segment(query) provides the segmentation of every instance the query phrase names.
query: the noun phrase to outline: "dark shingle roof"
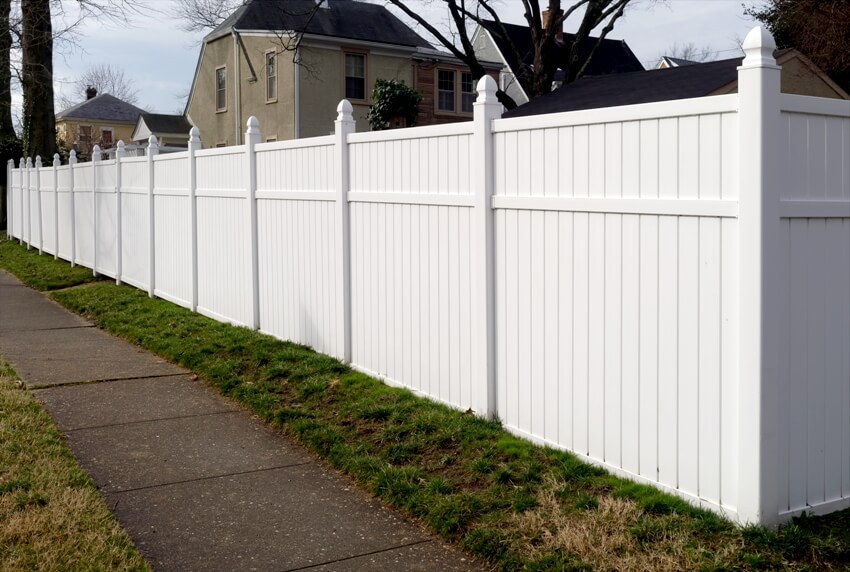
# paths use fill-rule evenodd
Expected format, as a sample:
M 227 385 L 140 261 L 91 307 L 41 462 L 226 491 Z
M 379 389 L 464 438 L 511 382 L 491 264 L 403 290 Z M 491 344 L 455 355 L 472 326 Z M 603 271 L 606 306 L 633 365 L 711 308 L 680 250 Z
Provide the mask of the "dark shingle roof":
M 675 66 L 686 66 L 695 64 L 700 63 L 695 61 L 669 56 L 665 56 L 662 58 Z
M 149 130 L 154 133 L 181 134 L 187 134 L 191 128 L 191 125 L 183 115 L 177 115 L 142 113 L 141 116 Z
M 429 43 L 417 34 L 383 6 L 350 0 L 327 0 L 317 9 L 315 0 L 251 0 L 239 8 L 208 35 L 207 39 L 215 38 L 232 29 L 244 30 L 293 31 L 317 35 L 416 47 L 432 47 Z
M 121 122 L 133 123 L 137 121 L 138 117 L 144 110 L 108 94 L 102 94 L 84 101 L 56 114 L 57 119 L 82 119 Z
M 514 74 L 524 83 L 524 78 L 521 77 L 520 61 L 529 67 L 533 64 L 534 50 L 528 26 L 503 23 L 501 26 L 496 22 L 484 20 L 481 24 L 490 34 Z M 587 68 L 585 75 L 590 76 L 641 71 L 645 69 L 624 40 L 604 39 Z M 566 62 L 575 38 L 574 34 L 564 33 L 560 57 Z M 579 54 L 580 60 L 586 59 L 598 39 L 590 36 L 582 43 Z M 516 49 L 512 49 L 511 42 Z M 523 57 L 518 59 L 517 54 Z
M 726 85 L 737 80 L 737 67 L 741 64 L 742 58 L 726 60 L 662 69 L 595 77 L 586 77 L 564 86 L 505 113 L 502 117 L 515 117 L 653 102 L 692 98 L 706 96 Z

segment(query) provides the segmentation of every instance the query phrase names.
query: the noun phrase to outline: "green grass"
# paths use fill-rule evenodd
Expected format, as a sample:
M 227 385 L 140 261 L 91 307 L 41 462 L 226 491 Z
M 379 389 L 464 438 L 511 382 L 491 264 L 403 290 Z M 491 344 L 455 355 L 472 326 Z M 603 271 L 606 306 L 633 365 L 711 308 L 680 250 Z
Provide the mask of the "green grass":
M 116 521 L 88 476 L 78 465 L 58 431 L 40 405 L 31 394 L 17 385 L 15 372 L 0 359 L 0 568 L 5 571 L 126 570 L 151 570 Z
M 32 288 L 43 291 L 54 290 L 78 285 L 99 280 L 99 278 L 93 276 L 92 270 L 81 266 L 73 267 L 65 263 L 51 264 L 44 263 L 49 259 L 53 260 L 49 255 L 37 256 L 30 256 L 26 254 L 38 254 L 37 249 L 27 252 L 25 247 L 21 246 L 17 241 L 5 240 L 5 234 L 4 239 L 0 241 L 0 257 L 3 261 L 3 268 L 15 275 Z
M 213 321 L 161 300 L 152 300 L 136 289 L 103 282 L 52 292 L 53 298 L 106 329 L 195 372 L 225 394 L 245 404 L 262 419 L 296 439 L 379 498 L 417 518 L 442 537 L 503 570 L 607 569 L 612 570 L 758 570 L 765 569 L 814 570 L 845 569 L 850 561 L 850 513 L 846 511 L 823 518 L 802 518 L 774 532 L 759 528 L 738 528 L 724 519 L 651 488 L 614 477 L 568 453 L 538 447 L 508 434 L 499 424 L 468 415 L 385 385 L 311 349 Z M 10 268 L 7 259 L 27 257 L 34 261 L 17 269 L 45 265 L 69 266 L 15 247 L 0 247 L 0 266 Z

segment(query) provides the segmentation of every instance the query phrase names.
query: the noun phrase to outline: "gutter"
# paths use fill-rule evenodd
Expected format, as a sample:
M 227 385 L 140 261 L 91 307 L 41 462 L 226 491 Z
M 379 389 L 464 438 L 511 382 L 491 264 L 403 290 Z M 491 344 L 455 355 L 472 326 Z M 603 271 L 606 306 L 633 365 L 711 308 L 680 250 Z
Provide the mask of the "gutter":
M 234 104 L 235 130 L 235 137 L 234 139 L 235 145 L 240 145 L 242 136 L 241 127 L 242 122 L 241 117 L 241 78 L 239 52 L 239 41 L 238 34 L 235 28 L 231 32 L 233 40 L 234 74 L 234 94 L 235 100 Z
M 294 87 L 294 139 L 300 138 L 300 63 L 301 59 L 300 46 L 296 47 L 294 59 L 293 58 L 294 79 L 293 83 Z

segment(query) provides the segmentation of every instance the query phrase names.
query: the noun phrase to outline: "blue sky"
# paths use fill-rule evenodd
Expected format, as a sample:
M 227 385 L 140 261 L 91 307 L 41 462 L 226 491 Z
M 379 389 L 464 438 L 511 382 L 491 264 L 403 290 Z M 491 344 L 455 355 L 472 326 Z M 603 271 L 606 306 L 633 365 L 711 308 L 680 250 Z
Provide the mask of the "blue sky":
M 121 68 L 138 89 L 140 106 L 155 112 L 175 113 L 182 109 L 190 87 L 199 52 L 200 34 L 188 34 L 179 29 L 179 24 L 169 16 L 171 0 L 147 0 L 155 12 L 145 17 L 134 17 L 130 26 L 122 27 L 90 21 L 81 30 L 80 48 L 57 50 L 54 63 L 57 92 L 70 93 L 73 82 L 89 65 L 106 64 Z M 618 23 L 609 37 L 624 38 L 645 66 L 650 67 L 657 61 L 657 56 L 676 42 L 682 44 L 692 42 L 698 46 L 707 45 L 720 52 L 719 58 L 735 57 L 735 38 L 743 38 L 756 23 L 743 15 L 742 0 L 638 0 Z M 523 23 L 520 0 L 501 0 L 501 11 L 505 21 Z M 436 8 L 438 2 L 420 2 L 422 11 L 430 12 L 434 22 L 445 21 L 445 15 Z

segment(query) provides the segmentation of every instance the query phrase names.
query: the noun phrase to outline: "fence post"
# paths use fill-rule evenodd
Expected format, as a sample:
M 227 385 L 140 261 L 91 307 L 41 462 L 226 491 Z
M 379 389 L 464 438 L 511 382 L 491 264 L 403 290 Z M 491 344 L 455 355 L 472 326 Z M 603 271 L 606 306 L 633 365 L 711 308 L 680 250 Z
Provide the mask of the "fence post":
M 148 189 L 149 217 L 149 284 L 148 291 L 149 297 L 153 298 L 155 290 L 155 210 L 154 195 L 155 183 L 154 176 L 155 174 L 153 157 L 158 154 L 159 150 L 157 139 L 155 135 L 149 136 L 149 142 L 147 150 L 148 173 L 149 181 Z
M 777 428 L 777 342 L 774 321 L 781 308 L 781 301 L 777 299 L 775 285 L 779 281 L 777 262 L 780 235 L 779 212 L 781 154 L 780 68 L 774 59 L 775 41 L 765 29 L 757 27 L 748 34 L 742 46 L 746 55 L 738 71 L 740 176 L 739 181 L 739 269 L 740 277 L 739 440 L 739 518 L 745 522 L 768 524 L 778 521 Z
M 197 170 L 195 153 L 202 148 L 199 129 L 194 126 L 190 129 L 188 146 L 189 186 L 190 235 L 190 249 L 191 265 L 192 287 L 190 306 L 191 311 L 197 311 L 198 297 L 198 264 L 197 209 L 196 190 L 197 192 Z
M 492 77 L 485 75 L 477 83 L 478 96 L 473 106 L 473 148 L 474 174 L 473 190 L 472 251 L 473 255 L 472 278 L 474 332 L 479 333 L 474 337 L 473 364 L 473 378 L 476 384 L 473 395 L 473 410 L 492 419 L 498 412 L 495 364 L 495 288 L 494 219 L 492 205 L 494 180 L 492 121 L 501 117 L 502 107 L 496 96 L 497 86 Z
M 13 209 L 14 205 L 13 198 L 12 171 L 14 168 L 13 160 L 9 159 L 7 162 L 7 179 L 6 192 L 7 190 L 6 199 L 7 200 L 6 207 L 6 225 L 7 237 L 14 237 L 14 232 L 12 226 Z
M 250 244 L 250 278 L 251 320 L 248 326 L 255 330 L 259 330 L 259 290 L 257 208 L 256 198 L 257 178 L 255 145 L 261 141 L 261 133 L 258 119 L 254 116 L 250 116 L 247 122 L 247 129 L 245 137 L 246 163 L 248 174 L 248 187 L 247 192 Z
M 43 214 L 40 183 L 40 170 L 42 167 L 43 163 L 40 155 L 37 154 L 35 164 L 35 177 L 36 201 L 38 225 L 38 247 L 39 255 L 43 254 Z
M 341 258 L 338 262 L 341 273 L 341 297 L 337 302 L 341 305 L 340 312 L 341 320 L 342 352 L 338 356 L 346 363 L 351 362 L 352 329 L 351 322 L 351 281 L 350 258 L 350 209 L 348 201 L 349 183 L 349 158 L 348 135 L 356 131 L 355 121 L 353 117 L 353 108 L 348 100 L 342 99 L 337 108 L 338 115 L 335 124 L 335 144 L 337 153 L 335 162 L 336 176 L 336 207 L 335 218 L 336 226 L 339 230 L 338 246 Z
M 53 207 L 54 219 L 53 223 L 54 229 L 54 259 L 58 261 L 59 241 L 59 230 L 58 197 L 58 167 L 61 163 L 61 159 L 59 153 L 54 153 L 53 160 Z
M 115 161 L 116 175 L 115 193 L 116 207 L 116 239 L 115 243 L 116 253 L 116 274 L 115 279 L 117 285 L 121 285 L 122 281 L 121 279 L 123 270 L 122 257 L 123 244 L 122 207 L 121 189 L 122 185 L 122 160 L 126 154 L 125 145 L 123 140 L 119 140 L 116 145 Z
M 70 209 L 71 239 L 71 266 L 76 267 L 76 220 L 75 197 L 75 177 L 74 172 L 76 167 L 77 161 L 76 151 L 72 149 L 69 154 L 69 175 L 70 179 L 69 184 Z
M 31 201 L 32 203 L 31 188 L 31 179 L 32 159 L 28 157 L 26 160 L 26 184 L 25 188 L 26 194 L 26 236 L 27 250 L 31 250 L 32 228 L 31 230 L 32 222 L 32 216 L 31 212 L 32 208 Z
M 101 150 L 99 145 L 95 145 L 92 150 L 92 158 L 91 162 L 92 174 L 92 211 L 93 233 L 93 243 L 92 270 L 93 276 L 98 276 L 97 267 L 98 234 L 97 213 L 97 188 L 98 184 L 97 177 L 97 165 L 101 160 Z

